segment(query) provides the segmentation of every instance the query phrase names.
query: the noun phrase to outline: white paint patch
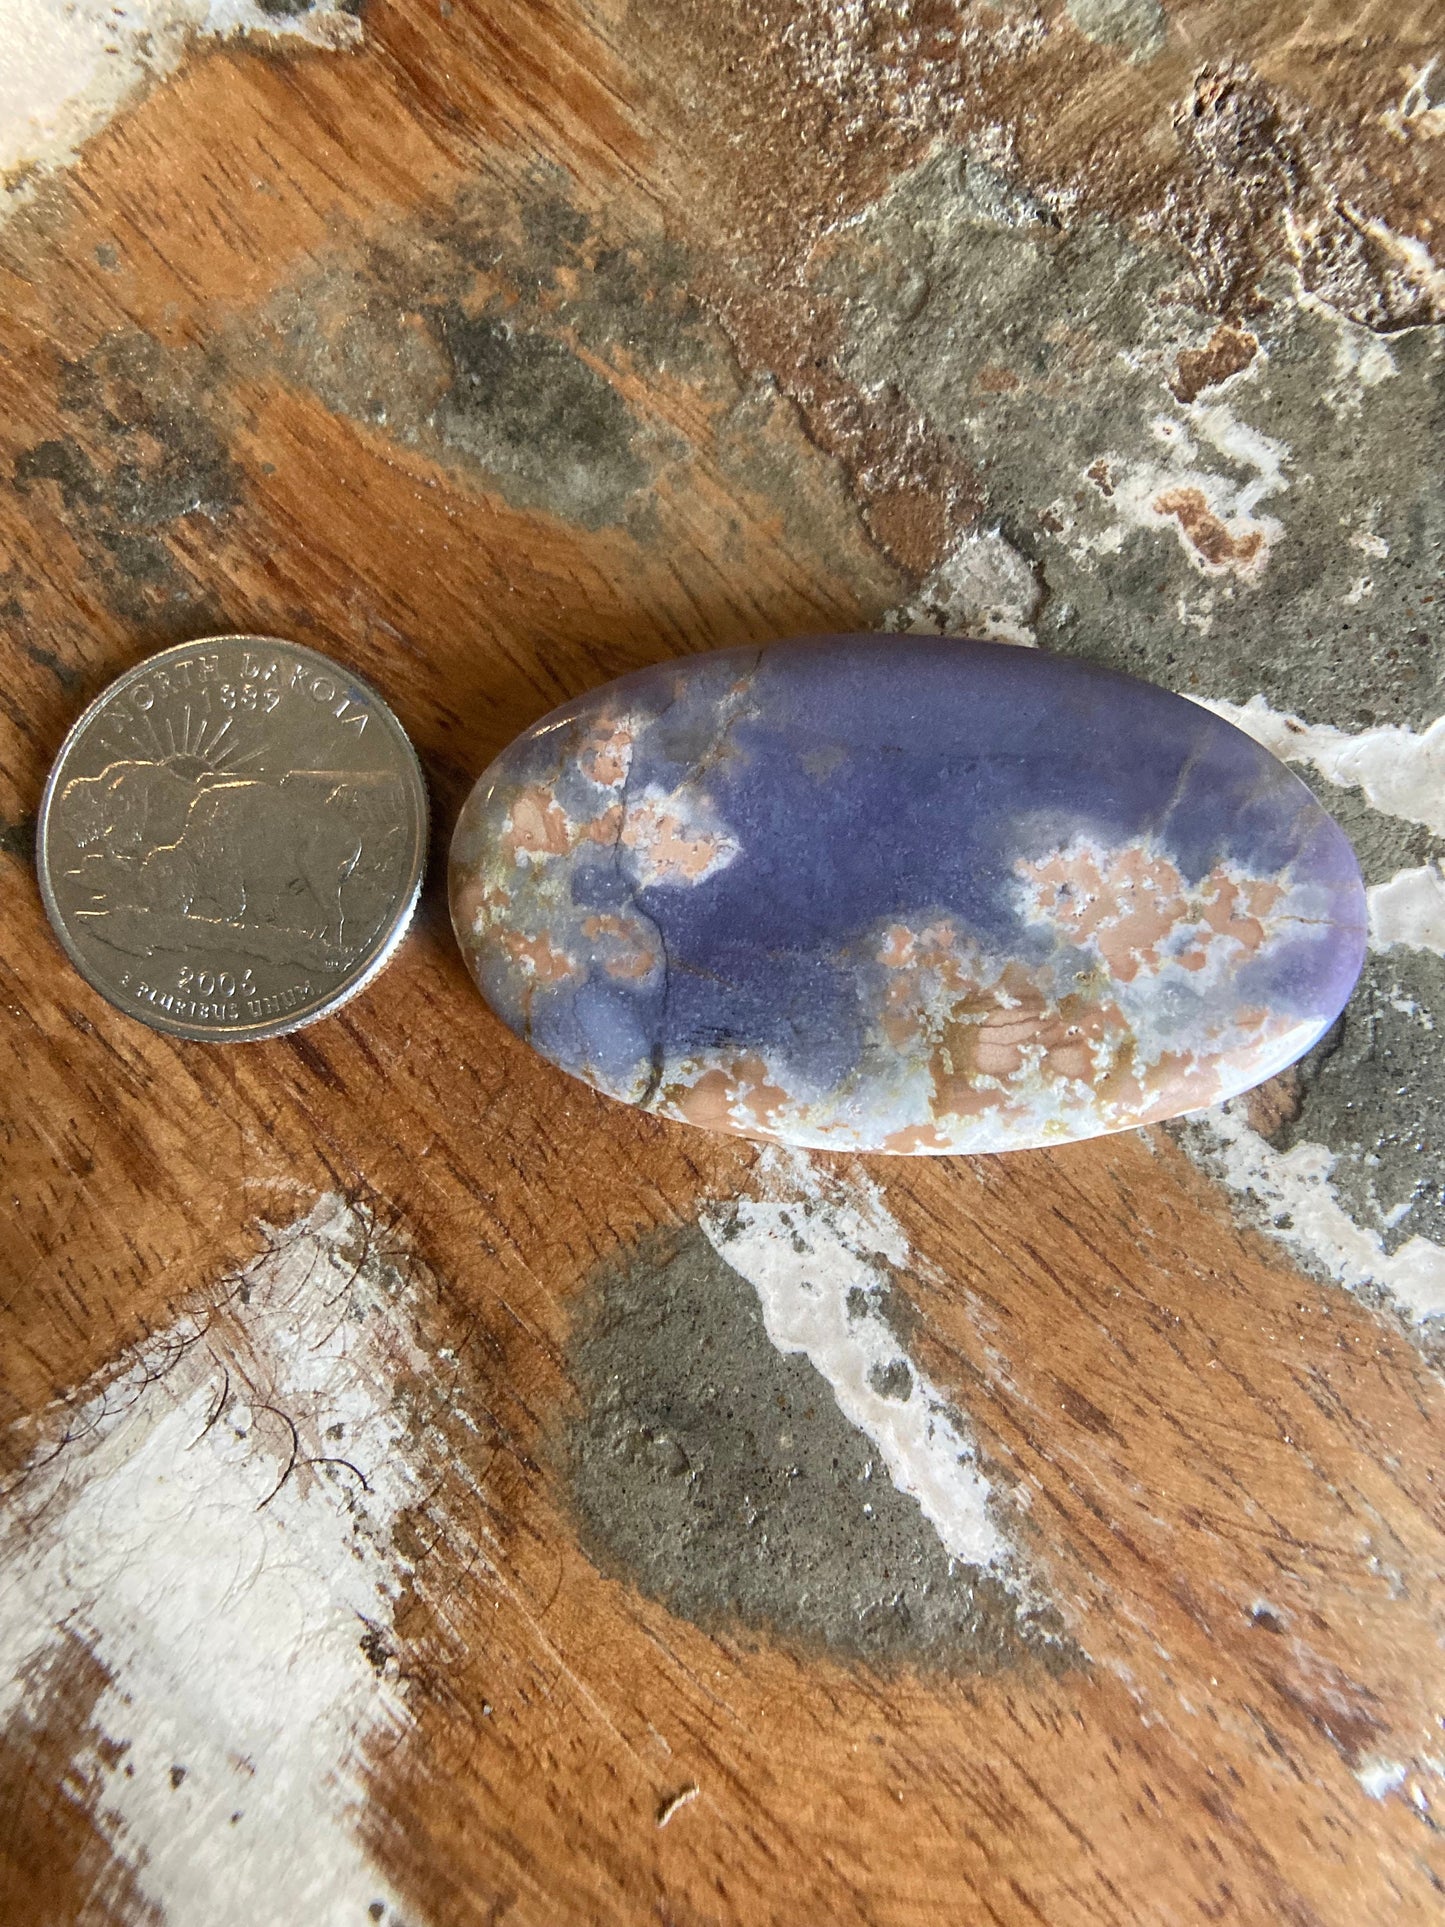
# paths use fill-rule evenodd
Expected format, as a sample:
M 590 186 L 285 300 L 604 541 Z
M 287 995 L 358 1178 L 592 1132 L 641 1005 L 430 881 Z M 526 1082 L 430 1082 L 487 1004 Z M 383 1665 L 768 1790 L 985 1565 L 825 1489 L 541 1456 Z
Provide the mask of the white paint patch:
M 1431 85 L 1438 59 L 1433 57 L 1422 69 L 1402 68 L 1401 75 L 1407 84 L 1398 105 L 1384 110 L 1379 116 L 1382 126 L 1401 140 L 1421 139 L 1430 140 L 1445 136 L 1445 103 L 1438 103 L 1433 99 Z
M 962 1434 L 941 1393 L 909 1361 L 875 1304 L 886 1265 L 901 1266 L 909 1261 L 908 1243 L 871 1185 L 830 1186 L 801 1153 L 768 1152 L 759 1166 L 766 1184 L 791 1195 L 784 1201 L 746 1199 L 704 1214 L 701 1226 L 718 1254 L 756 1289 L 769 1338 L 781 1353 L 802 1353 L 828 1383 L 845 1418 L 874 1443 L 894 1485 L 917 1501 L 951 1559 L 1007 1576 L 1013 1559 L 993 1515 L 989 1483 L 978 1466 L 975 1446 Z
M 1352 321 L 1303 284 L 1296 273 L 1295 299 L 1300 309 L 1319 318 L 1334 330 L 1334 383 L 1322 393 L 1321 399 L 1341 419 L 1361 414 L 1367 391 L 1399 374 L 1387 340 L 1362 324 Z M 1302 257 L 1307 247 L 1289 207 L 1283 213 L 1284 223 L 1297 258 Z
M 962 535 L 910 599 L 883 617 L 883 628 L 889 632 L 965 636 L 1035 647 L 1033 624 L 1041 604 L 1042 590 L 1036 571 L 999 530 L 971 530 Z
M 1426 950 L 1445 957 L 1445 875 L 1435 866 L 1429 864 L 1401 871 L 1384 883 L 1367 890 L 1370 925 L 1370 947 L 1379 953 L 1397 945 Z
M 1356 1770 L 1355 1776 L 1369 1796 L 1379 1801 L 1404 1783 L 1410 1769 L 1405 1763 L 1385 1759 L 1378 1756 L 1370 1756 Z
M 1355 1778 L 1368 1796 L 1379 1802 L 1398 1792 L 1417 1813 L 1429 1821 L 1433 1829 L 1438 1830 L 1433 1816 L 1434 1796 L 1438 1797 L 1439 1783 L 1445 1776 L 1445 1761 L 1438 1755 L 1423 1749 L 1410 1758 L 1401 1760 L 1378 1754 L 1366 1756 L 1355 1769 Z M 1436 1721 L 1435 1735 L 1445 1722 Z
M 405 1567 L 390 1538 L 398 1511 L 417 1496 L 418 1481 L 397 1450 L 404 1430 L 390 1391 L 399 1363 L 420 1362 L 376 1267 L 362 1262 L 372 1230 L 367 1218 L 330 1194 L 281 1232 L 217 1313 L 183 1322 L 154 1342 L 125 1374 L 66 1415 L 64 1435 L 38 1454 L 10 1494 L 0 1562 L 0 1716 L 15 1710 L 27 1687 L 79 1639 L 111 1676 L 93 1715 L 96 1731 L 124 1752 L 83 1763 L 101 1786 L 94 1813 L 143 1894 L 171 1921 L 218 1927 L 355 1927 L 375 1902 L 395 1906 L 357 1839 L 362 1748 L 379 1734 L 404 1727 L 406 1712 L 386 1668 L 387 1634 Z
M 1326 780 L 1341 787 L 1359 787 L 1373 808 L 1445 835 L 1445 717 L 1438 719 L 1422 734 L 1401 726 L 1382 726 L 1351 733 L 1326 725 L 1309 724 L 1296 715 L 1273 710 L 1262 695 L 1257 695 L 1244 705 L 1199 699 L 1202 705 L 1247 733 L 1282 760 L 1309 763 Z
M 1445 305 L 1445 270 L 1437 265 L 1427 244 L 1417 237 L 1398 234 L 1381 221 L 1367 217 L 1350 203 L 1343 203 L 1344 211 L 1357 228 L 1376 242 L 1393 261 L 1408 282 L 1420 289 L 1430 302 L 1437 318 Z
M 0 216 L 11 210 L 40 177 L 70 162 L 83 144 L 147 84 L 176 70 L 193 38 L 225 39 L 240 34 L 257 34 L 336 50 L 358 44 L 362 31 L 357 17 L 324 0 L 304 14 L 268 14 L 256 0 L 0 0 L 0 182 Z
M 1225 1107 L 1201 1115 L 1193 1122 L 1206 1137 L 1229 1188 L 1258 1204 L 1273 1235 L 1304 1260 L 1316 1264 L 1349 1290 L 1379 1288 L 1408 1321 L 1416 1325 L 1445 1315 L 1445 1248 L 1417 1235 L 1389 1254 L 1378 1234 L 1355 1223 L 1339 1203 L 1329 1181 L 1336 1157 L 1326 1146 L 1304 1142 L 1285 1152 L 1275 1151 L 1233 1108 Z

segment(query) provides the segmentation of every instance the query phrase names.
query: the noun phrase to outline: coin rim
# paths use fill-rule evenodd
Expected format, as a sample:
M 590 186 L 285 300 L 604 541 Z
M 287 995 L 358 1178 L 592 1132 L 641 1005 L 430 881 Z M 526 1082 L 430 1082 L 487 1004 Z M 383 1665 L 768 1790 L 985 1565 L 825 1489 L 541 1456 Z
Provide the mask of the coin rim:
M 430 805 L 424 772 L 409 735 L 389 703 L 368 680 L 338 660 L 288 638 L 244 633 L 202 636 L 147 655 L 112 678 L 79 715 L 66 734 L 44 785 L 37 818 L 35 864 L 40 895 L 54 934 L 79 974 L 112 1007 L 146 1027 L 192 1041 L 215 1043 L 260 1042 L 296 1031 L 334 1013 L 367 987 L 392 958 L 412 921 L 425 877 L 430 845 Z M 310 660 L 326 671 L 342 673 L 384 713 L 404 749 L 404 759 L 417 806 L 416 834 L 406 895 L 381 946 L 352 979 L 346 979 L 316 1006 L 244 1027 L 206 1028 L 124 1003 L 96 975 L 69 930 L 51 883 L 48 848 L 50 817 L 55 790 L 70 753 L 96 715 L 123 684 L 171 658 L 206 647 L 232 643 L 276 646 Z

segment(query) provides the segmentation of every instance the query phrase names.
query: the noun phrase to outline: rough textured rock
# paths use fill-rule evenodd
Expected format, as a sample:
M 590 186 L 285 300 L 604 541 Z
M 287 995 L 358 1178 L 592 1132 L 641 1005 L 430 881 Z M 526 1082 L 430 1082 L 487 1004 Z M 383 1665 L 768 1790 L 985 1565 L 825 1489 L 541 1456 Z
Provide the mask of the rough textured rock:
M 453 841 L 453 919 L 475 977 L 500 1016 L 555 1063 L 613 1096 L 694 1124 L 808 1146 L 902 1152 L 998 1151 L 1097 1135 L 1209 1105 L 1273 1075 L 1309 1048 L 1339 1013 L 1359 970 L 1366 936 L 1363 886 L 1348 842 L 1300 781 L 1239 730 L 1169 693 L 1093 667 L 987 643 L 855 636 L 721 652 L 643 671 L 554 712 L 506 750 L 473 791 Z

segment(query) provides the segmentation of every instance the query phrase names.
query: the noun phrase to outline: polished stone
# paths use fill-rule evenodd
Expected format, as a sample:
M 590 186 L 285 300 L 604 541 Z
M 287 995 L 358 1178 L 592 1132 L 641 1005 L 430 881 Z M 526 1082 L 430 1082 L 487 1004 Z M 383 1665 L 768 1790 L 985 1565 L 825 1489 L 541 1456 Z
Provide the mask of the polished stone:
M 1087 663 L 1007 646 L 927 637 L 818 638 L 681 659 L 634 674 L 556 710 L 513 743 L 479 780 L 452 843 L 452 918 L 472 973 L 498 1015 L 554 1063 L 617 1099 L 690 1123 L 810 1147 L 898 1152 L 995 1151 L 1066 1142 L 1173 1116 L 1237 1094 L 1284 1068 L 1319 1038 L 1345 1003 L 1365 953 L 1362 879 L 1348 841 L 1301 781 L 1242 732 L 1182 697 Z

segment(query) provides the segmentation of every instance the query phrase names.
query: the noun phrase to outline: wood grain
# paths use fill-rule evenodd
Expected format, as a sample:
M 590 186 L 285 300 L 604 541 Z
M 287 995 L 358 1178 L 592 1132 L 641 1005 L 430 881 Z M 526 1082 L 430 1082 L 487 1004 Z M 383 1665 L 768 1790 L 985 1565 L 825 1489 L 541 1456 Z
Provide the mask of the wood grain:
M 822 221 L 871 196 L 932 140 L 1011 115 L 1036 174 L 1086 174 L 1119 219 L 1182 177 L 1168 113 L 1203 60 L 1250 62 L 1350 153 L 1349 92 L 1366 68 L 1381 100 L 1400 50 L 1362 67 L 1357 10 L 1179 7 L 1165 63 L 1147 68 L 1062 31 L 1008 75 L 981 56 L 969 86 L 910 97 L 908 126 L 865 157 L 816 95 L 795 94 L 812 142 L 727 149 L 738 47 L 760 63 L 799 8 L 635 9 L 459 0 L 442 8 L 370 5 L 355 54 L 209 50 L 113 124 L 0 238 L 0 579 L 3 583 L 0 1130 L 9 1225 L 0 1257 L 0 1407 L 13 1502 L 85 1393 L 198 1306 L 220 1320 L 266 1233 L 330 1190 L 366 1209 L 409 1287 L 407 1329 L 441 1372 L 401 1383 L 427 1406 L 429 1489 L 402 1520 L 411 1570 L 392 1636 L 406 1720 L 369 1749 L 360 1837 L 412 1922 L 1098 1922 L 1423 1923 L 1440 1915 L 1439 1790 L 1372 1798 L 1369 1766 L 1438 1754 L 1442 1546 L 1439 1384 L 1403 1330 L 1267 1249 L 1162 1133 L 994 1161 L 818 1162 L 842 1183 L 879 1184 L 916 1257 L 898 1280 L 913 1354 L 965 1413 L 1032 1567 L 1082 1657 L 1055 1671 L 1028 1657 L 988 1674 L 911 1662 L 884 1669 L 729 1626 L 696 1627 L 584 1553 L 556 1444 L 576 1400 L 567 1351 L 580 1297 L 609 1259 L 762 1183 L 751 1147 L 655 1123 L 563 1082 L 488 1016 L 454 953 L 435 861 L 417 929 L 391 968 L 344 1013 L 289 1040 L 214 1051 L 154 1035 L 108 1008 L 65 968 L 44 921 L 25 844 L 47 768 L 74 713 L 116 672 L 162 642 L 218 629 L 290 633 L 351 663 L 383 688 L 419 744 L 444 832 L 468 782 L 518 729 L 565 695 L 669 654 L 808 629 L 877 625 L 978 506 L 956 451 L 915 441 L 896 407 L 807 376 L 821 320 L 795 279 Z M 497 308 L 582 361 L 620 402 L 646 499 L 614 515 L 571 512 L 547 484 L 490 475 L 436 429 L 435 316 Z M 81 1645 L 32 1688 L 7 1729 L 0 1913 L 19 1924 L 156 1918 L 86 1779 L 100 1662 Z M 1393 157 L 1400 209 L 1431 206 L 1431 176 Z M 1017 117 L 1031 75 L 1062 108 Z M 1243 288 L 1253 238 L 1237 228 L 1229 275 Z M 1101 142 L 1132 161 L 1092 173 Z

